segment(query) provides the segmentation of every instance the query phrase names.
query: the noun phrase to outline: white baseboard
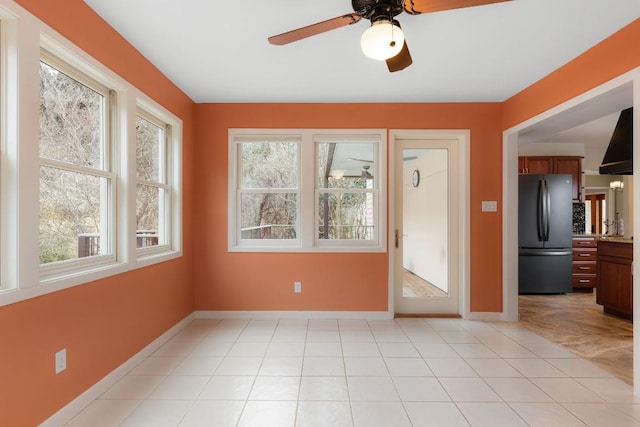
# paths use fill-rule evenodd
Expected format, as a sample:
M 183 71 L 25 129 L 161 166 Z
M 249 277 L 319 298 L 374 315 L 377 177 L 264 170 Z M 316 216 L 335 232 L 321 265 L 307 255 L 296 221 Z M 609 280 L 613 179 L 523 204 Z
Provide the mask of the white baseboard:
M 107 375 L 41 424 L 40 427 L 59 427 L 64 425 L 91 403 L 115 384 L 129 372 L 164 344 L 188 324 L 195 318 L 194 312 L 186 317 L 148 345 L 132 357 Z
M 304 319 L 354 319 L 377 320 L 387 320 L 393 318 L 393 313 L 386 311 L 195 311 L 195 319 L 220 319 L 224 318 L 235 319 L 241 318 L 248 319 L 293 319 L 297 318 Z

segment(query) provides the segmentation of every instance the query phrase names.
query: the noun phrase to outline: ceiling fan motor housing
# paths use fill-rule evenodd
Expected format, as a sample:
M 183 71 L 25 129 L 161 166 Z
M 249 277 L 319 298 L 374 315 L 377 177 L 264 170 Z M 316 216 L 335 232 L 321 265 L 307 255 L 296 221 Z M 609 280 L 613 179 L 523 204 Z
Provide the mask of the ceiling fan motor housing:
M 352 6 L 355 12 L 364 18 L 369 20 L 373 23 L 382 19 L 392 21 L 394 17 L 403 12 L 405 0 L 352 0 Z

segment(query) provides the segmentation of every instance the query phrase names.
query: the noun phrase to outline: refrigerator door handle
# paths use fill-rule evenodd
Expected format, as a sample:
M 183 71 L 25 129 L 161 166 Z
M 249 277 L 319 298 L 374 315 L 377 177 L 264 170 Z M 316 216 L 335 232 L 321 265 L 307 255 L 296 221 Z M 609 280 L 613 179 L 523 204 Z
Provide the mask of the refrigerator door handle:
M 547 180 L 543 180 L 544 184 L 544 241 L 549 241 L 550 220 L 550 216 L 551 200 L 549 188 Z
M 538 180 L 537 205 L 537 231 L 538 241 L 544 241 L 544 183 L 544 179 Z

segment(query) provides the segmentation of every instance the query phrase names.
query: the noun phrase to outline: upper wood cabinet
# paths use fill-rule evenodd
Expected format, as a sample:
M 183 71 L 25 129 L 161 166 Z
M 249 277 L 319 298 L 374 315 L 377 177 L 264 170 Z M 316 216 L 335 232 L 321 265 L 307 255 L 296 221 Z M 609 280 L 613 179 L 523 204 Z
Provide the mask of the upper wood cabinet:
M 524 174 L 568 174 L 572 175 L 572 200 L 581 201 L 582 177 L 582 157 L 572 156 L 527 156 L 525 157 L 519 157 L 519 173 Z
M 536 156 L 534 157 L 519 157 L 520 166 L 520 173 L 537 174 L 550 174 L 554 173 L 554 157 L 546 157 Z

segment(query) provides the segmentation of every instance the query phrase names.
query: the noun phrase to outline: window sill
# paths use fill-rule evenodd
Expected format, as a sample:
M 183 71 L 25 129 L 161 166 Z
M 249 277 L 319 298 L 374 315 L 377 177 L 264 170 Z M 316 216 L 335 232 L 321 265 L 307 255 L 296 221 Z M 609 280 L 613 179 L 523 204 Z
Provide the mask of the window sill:
M 172 251 L 153 254 L 130 263 L 116 262 L 91 268 L 82 271 L 62 273 L 54 277 L 50 277 L 42 280 L 34 286 L 26 286 L 0 289 L 0 307 L 73 287 L 82 285 L 102 279 L 125 273 L 144 267 L 150 266 L 182 257 L 182 251 Z
M 329 245 L 322 245 L 320 246 L 309 247 L 291 246 L 232 246 L 228 248 L 228 253 L 387 253 L 387 248 L 379 245 L 363 246 Z

